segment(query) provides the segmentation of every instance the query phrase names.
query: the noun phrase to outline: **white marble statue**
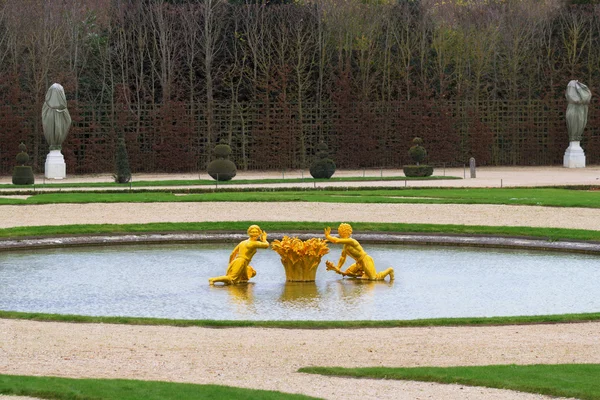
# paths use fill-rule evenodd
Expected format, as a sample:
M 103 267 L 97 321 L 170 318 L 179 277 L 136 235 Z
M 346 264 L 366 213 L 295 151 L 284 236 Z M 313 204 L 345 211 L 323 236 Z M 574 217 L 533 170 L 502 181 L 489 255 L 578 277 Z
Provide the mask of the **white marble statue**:
M 45 177 L 51 179 L 62 179 L 66 177 L 66 165 L 61 151 L 62 145 L 68 133 L 72 121 L 67 106 L 66 98 L 63 87 L 59 83 L 54 83 L 47 91 L 42 109 L 42 122 L 44 135 L 49 145 L 50 151 L 47 157 L 45 165 Z
M 564 154 L 563 163 L 564 167 L 571 168 L 585 168 L 585 154 L 579 143 L 583 137 L 583 132 L 587 122 L 588 112 L 588 107 L 591 97 L 591 92 L 587 86 L 576 80 L 571 80 L 568 85 L 565 93 L 568 103 L 566 114 L 566 121 L 570 144 Z

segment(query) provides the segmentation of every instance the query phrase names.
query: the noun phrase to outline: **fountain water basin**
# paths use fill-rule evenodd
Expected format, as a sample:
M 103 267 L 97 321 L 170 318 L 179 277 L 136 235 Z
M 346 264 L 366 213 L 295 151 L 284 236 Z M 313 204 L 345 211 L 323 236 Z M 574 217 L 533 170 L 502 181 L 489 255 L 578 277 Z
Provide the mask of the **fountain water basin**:
M 369 245 L 369 253 L 380 265 L 392 265 L 396 271 L 395 282 L 372 282 L 343 278 L 324 269 L 324 256 L 320 267 L 316 269 L 315 282 L 288 282 L 278 254 L 273 251 L 259 251 L 251 261 L 258 273 L 251 283 L 228 286 L 209 286 L 206 279 L 224 272 L 232 245 L 186 244 L 164 244 L 52 249 L 0 252 L 0 310 L 105 316 L 128 316 L 193 319 L 241 320 L 377 320 L 554 314 L 596 312 L 600 309 L 600 268 L 597 255 L 537 251 L 403 245 Z M 341 249 L 333 248 L 326 258 L 334 260 L 339 257 Z

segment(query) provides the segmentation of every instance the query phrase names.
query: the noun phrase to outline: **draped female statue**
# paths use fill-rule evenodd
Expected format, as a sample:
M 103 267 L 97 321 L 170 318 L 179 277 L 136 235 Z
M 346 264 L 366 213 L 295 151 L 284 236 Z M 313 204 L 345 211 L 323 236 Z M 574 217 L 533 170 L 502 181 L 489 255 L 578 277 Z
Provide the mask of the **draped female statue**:
M 591 97 L 591 92 L 587 86 L 576 80 L 571 80 L 568 85 L 565 93 L 568 103 L 566 114 L 566 122 L 570 141 L 581 141 L 583 137 L 583 132 L 587 122 L 588 112 L 588 107 Z
M 42 123 L 43 133 L 49 145 L 50 152 L 47 156 L 45 166 L 45 177 L 51 179 L 64 179 L 66 176 L 66 166 L 62 152 L 61 154 L 62 144 L 66 138 L 72 121 L 67 106 L 66 96 L 63 88 L 60 84 L 54 83 L 47 91 L 42 109 Z
M 581 168 L 585 167 L 585 154 L 579 143 L 583 137 L 583 132 L 587 123 L 588 111 L 588 107 L 591 97 L 591 92 L 587 86 L 576 80 L 572 80 L 568 84 L 565 94 L 568 104 L 566 112 L 566 122 L 570 143 L 563 157 L 563 165 L 568 168 Z
M 64 88 L 59 83 L 54 83 L 48 90 L 45 97 L 45 101 L 42 108 L 42 118 L 43 132 L 51 150 L 61 150 L 61 147 L 66 137 L 72 122 L 71 117 L 67 108 L 67 103 Z

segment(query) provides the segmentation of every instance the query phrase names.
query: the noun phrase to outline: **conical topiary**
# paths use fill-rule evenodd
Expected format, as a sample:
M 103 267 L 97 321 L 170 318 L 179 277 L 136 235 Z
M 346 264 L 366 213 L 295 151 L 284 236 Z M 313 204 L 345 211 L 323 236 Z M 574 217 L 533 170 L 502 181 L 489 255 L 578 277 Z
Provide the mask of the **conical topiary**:
M 335 172 L 336 166 L 333 160 L 329 158 L 328 146 L 324 143 L 320 142 L 317 147 L 316 160 L 310 165 L 310 173 L 313 178 L 318 179 L 328 179 L 332 177 Z
M 231 147 L 227 144 L 222 143 L 215 146 L 214 153 L 216 159 L 209 163 L 207 167 L 207 173 L 214 179 L 218 181 L 227 181 L 235 177 L 237 171 L 235 163 L 227 158 L 232 152 Z
M 416 165 L 405 165 L 403 169 L 405 176 L 410 177 L 425 177 L 433 175 L 433 167 L 428 165 L 421 165 L 421 162 L 423 162 L 427 156 L 427 152 L 423 146 L 422 147 L 423 141 L 420 137 L 415 137 L 413 140 L 413 146 L 409 150 L 409 154 Z
M 116 154 L 115 161 L 115 167 L 116 171 L 113 176 L 116 183 L 128 183 L 131 179 L 131 172 L 128 159 L 128 155 L 124 138 L 120 137 L 117 142 Z
M 28 162 L 29 158 L 28 154 L 26 152 L 26 146 L 23 142 L 19 146 L 20 152 L 17 154 L 16 159 L 18 166 L 15 167 L 13 171 L 12 182 L 16 185 L 30 185 L 34 184 L 34 177 L 33 172 L 31 166 L 24 165 Z

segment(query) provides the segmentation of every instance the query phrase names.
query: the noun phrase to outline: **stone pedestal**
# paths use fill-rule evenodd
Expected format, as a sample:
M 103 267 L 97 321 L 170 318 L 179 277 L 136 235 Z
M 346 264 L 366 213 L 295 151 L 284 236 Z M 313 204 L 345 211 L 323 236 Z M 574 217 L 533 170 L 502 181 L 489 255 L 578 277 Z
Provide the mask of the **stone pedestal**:
M 566 150 L 564 155 L 563 162 L 564 167 L 569 168 L 585 168 L 585 162 L 586 158 L 583 150 L 580 145 L 580 141 L 571 141 L 569 146 Z
M 64 179 L 66 176 L 66 165 L 62 154 L 60 150 L 51 150 L 47 156 L 45 164 L 45 177 L 48 179 Z

